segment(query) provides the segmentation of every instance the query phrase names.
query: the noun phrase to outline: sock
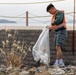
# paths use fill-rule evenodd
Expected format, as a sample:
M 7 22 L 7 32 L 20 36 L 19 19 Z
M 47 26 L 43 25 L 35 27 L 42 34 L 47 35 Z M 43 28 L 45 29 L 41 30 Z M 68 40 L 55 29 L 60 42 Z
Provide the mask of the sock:
M 56 59 L 55 64 L 57 66 L 58 66 L 59 60 Z
M 63 64 L 63 59 L 59 59 L 59 63 L 62 64 Z

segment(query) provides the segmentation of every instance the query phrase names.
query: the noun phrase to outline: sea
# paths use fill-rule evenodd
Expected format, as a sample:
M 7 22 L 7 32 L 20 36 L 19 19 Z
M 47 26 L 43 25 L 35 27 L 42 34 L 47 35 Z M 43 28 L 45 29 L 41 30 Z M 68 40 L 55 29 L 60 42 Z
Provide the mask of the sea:
M 2 26 L 3 27 L 7 27 L 6 28 L 10 26 L 11 27 L 13 26 L 16 27 L 14 26 L 18 27 L 23 26 L 24 27 L 25 26 L 26 28 L 26 23 L 0 23 L 0 30 Z M 32 23 L 27 25 L 32 27 L 33 25 L 33 27 L 36 26 L 34 27 L 39 26 L 37 27 L 43 26 L 43 27 L 49 24 L 42 24 L 36 23 Z M 73 25 L 73 23 L 67 23 L 67 29 L 69 30 L 73 30 L 73 26 L 76 31 L 76 25 Z

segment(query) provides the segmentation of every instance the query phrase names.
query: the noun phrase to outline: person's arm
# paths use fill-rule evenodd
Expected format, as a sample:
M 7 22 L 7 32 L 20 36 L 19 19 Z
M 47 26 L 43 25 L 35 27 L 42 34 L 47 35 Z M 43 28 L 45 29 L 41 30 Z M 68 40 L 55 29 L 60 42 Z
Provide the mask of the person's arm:
M 64 13 L 60 11 L 58 11 L 56 15 L 56 18 L 54 22 L 50 24 L 52 25 L 52 26 L 61 24 L 64 18 Z

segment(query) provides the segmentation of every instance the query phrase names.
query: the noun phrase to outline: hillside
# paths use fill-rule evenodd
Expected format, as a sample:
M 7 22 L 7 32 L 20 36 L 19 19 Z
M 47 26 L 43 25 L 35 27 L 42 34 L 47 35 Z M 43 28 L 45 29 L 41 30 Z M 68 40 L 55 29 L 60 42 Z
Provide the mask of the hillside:
M 6 19 L 0 19 L 0 23 L 16 23 L 16 21 L 10 21 Z

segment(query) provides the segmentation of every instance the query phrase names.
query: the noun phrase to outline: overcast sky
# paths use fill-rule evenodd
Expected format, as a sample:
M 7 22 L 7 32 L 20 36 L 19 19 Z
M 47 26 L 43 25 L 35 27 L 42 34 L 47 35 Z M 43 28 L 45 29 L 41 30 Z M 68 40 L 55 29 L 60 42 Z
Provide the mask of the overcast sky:
M 0 16 L 3 16 L 1 15 L 6 16 L 17 16 L 22 14 L 26 12 L 27 11 L 32 14 L 39 16 L 43 16 L 50 15 L 50 14 L 46 12 L 46 8 L 49 3 L 45 3 L 41 4 L 26 4 L 28 5 L 24 4 L 23 5 L 21 4 L 10 4 L 4 5 L 6 4 L 0 4 Z M 74 3 L 73 0 L 66 0 L 64 1 L 56 2 L 52 2 L 52 5 L 53 3 L 58 10 L 63 10 L 67 13 L 68 12 L 73 12 Z M 23 3 L 36 2 L 49 1 L 54 1 L 52 0 L 41 0 L 43 1 L 39 0 L 0 0 L 0 3 Z M 42 18 L 39 20 L 45 21 L 47 21 L 51 18 Z M 6 19 L 10 20 L 14 20 L 17 21 L 21 19 L 14 19 L 10 18 L 12 19 L 8 18 Z M 73 16 L 65 15 L 70 18 Z M 25 14 L 23 15 L 21 16 L 24 17 L 27 15 Z M 0 17 L 1 20 L 3 18 L 1 17 Z M 23 23 L 25 20 L 22 20 Z M 31 16 L 33 15 L 28 15 Z M 40 19 L 36 19 L 38 20 Z

